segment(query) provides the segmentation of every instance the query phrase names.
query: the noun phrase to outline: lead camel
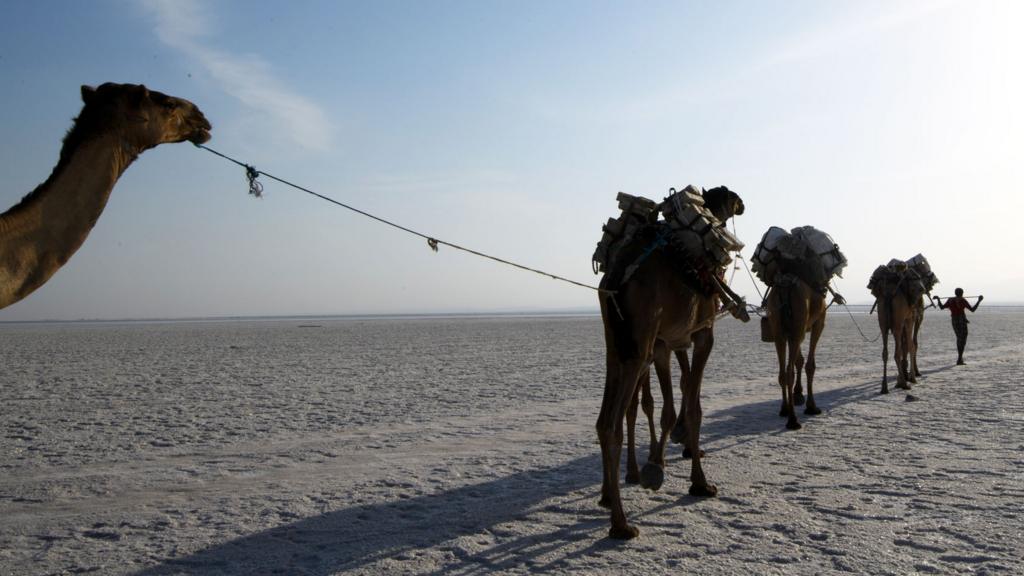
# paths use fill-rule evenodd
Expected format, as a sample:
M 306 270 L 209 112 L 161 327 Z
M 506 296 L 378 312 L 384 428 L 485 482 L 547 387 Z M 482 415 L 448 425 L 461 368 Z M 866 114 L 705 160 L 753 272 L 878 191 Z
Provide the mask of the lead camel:
M 209 139 L 210 124 L 196 106 L 189 101 L 149 90 L 143 85 L 105 83 L 97 88 L 83 86 L 80 91 L 85 105 L 64 140 L 57 164 L 48 179 L 0 217 L 0 310 L 26 297 L 45 283 L 67 262 L 83 243 L 105 207 L 115 183 L 133 161 L 144 151 L 162 144 L 186 141 L 201 143 Z

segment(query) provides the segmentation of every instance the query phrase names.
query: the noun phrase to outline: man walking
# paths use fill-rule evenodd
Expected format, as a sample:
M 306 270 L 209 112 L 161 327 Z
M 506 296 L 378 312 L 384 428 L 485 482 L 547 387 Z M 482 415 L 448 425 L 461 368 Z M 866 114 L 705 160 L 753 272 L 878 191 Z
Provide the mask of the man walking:
M 968 334 L 968 321 L 964 310 L 970 310 L 973 314 L 977 309 L 984 297 L 979 295 L 973 308 L 964 297 L 962 288 L 955 288 L 955 297 L 947 299 L 944 304 L 939 296 L 934 297 L 937 304 L 940 309 L 949 309 L 951 313 L 952 325 L 955 333 L 958 353 L 957 365 L 964 365 L 963 356 L 965 346 Z

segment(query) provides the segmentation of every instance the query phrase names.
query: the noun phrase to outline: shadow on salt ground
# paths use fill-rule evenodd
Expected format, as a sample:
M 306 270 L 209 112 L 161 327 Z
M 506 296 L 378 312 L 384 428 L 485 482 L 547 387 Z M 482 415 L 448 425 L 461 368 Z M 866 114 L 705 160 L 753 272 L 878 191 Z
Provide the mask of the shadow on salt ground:
M 701 444 L 705 447 L 728 439 L 745 438 L 750 439 L 764 433 L 779 433 L 788 432 L 785 428 L 786 419 L 778 415 L 781 404 L 781 391 L 779 397 L 774 399 L 730 407 L 710 413 L 706 412 L 701 432 Z M 827 418 L 828 412 L 842 405 L 868 399 L 879 393 L 881 377 L 875 381 L 829 389 L 815 391 L 815 402 L 824 413 L 817 416 L 808 416 L 803 413 L 803 407 L 797 407 L 797 416 L 805 426 L 813 423 L 816 419 Z M 738 444 L 743 441 L 737 440 L 732 445 Z
M 920 370 L 922 376 L 928 376 L 928 375 L 955 369 L 956 367 L 955 363 L 951 362 L 951 363 L 945 365 L 930 369 Z
M 781 391 L 779 397 L 771 400 L 730 407 L 710 414 L 706 413 L 701 432 L 701 445 L 706 448 L 715 443 L 733 439 L 727 446 L 732 447 L 752 440 L 763 433 L 786 433 L 785 418 L 778 416 L 781 400 Z M 827 418 L 829 412 L 843 405 L 876 397 L 881 393 L 881 375 L 879 370 L 879 375 L 870 381 L 815 392 L 816 405 L 824 411 L 820 416 L 810 416 L 803 414 L 803 407 L 797 407 L 799 421 L 806 426 L 821 418 Z M 922 377 L 955 369 L 954 363 L 922 370 Z M 904 395 L 905 391 L 894 388 L 896 380 L 890 364 L 889 384 L 891 396 L 898 397 Z M 927 380 L 919 380 L 912 388 L 911 393 L 927 389 Z M 825 384 L 818 381 L 817 386 Z M 720 449 L 725 446 L 713 446 Z
M 454 553 L 456 572 L 471 573 L 526 565 L 541 570 L 535 559 L 571 542 L 592 539 L 595 531 L 602 532 L 608 520 L 606 511 L 596 505 L 600 475 L 600 455 L 596 453 L 552 468 L 528 470 L 489 482 L 471 485 L 439 493 L 377 504 L 357 506 L 308 518 L 207 548 L 188 556 L 164 560 L 162 564 L 137 572 L 136 576 L 161 576 L 173 574 L 286 574 L 325 575 L 347 570 L 357 570 L 384 559 L 415 560 L 418 550 L 436 548 Z M 464 536 L 489 537 L 485 530 L 494 532 L 500 541 L 505 539 L 500 525 L 535 513 L 566 516 L 565 522 L 552 522 L 561 527 L 551 532 L 526 535 L 509 534 L 509 544 L 483 545 L 481 552 L 467 552 L 452 542 Z M 581 516 L 573 503 L 562 502 L 542 508 L 535 508 L 540 502 L 592 486 L 585 498 L 593 500 L 590 513 Z
M 462 576 L 492 573 L 496 571 L 516 569 L 526 569 L 531 573 L 555 572 L 560 574 L 572 571 L 575 559 L 593 557 L 595 552 L 620 550 L 625 542 L 605 537 L 608 529 L 608 514 L 606 510 L 597 506 L 597 493 L 583 497 L 584 502 L 579 503 L 584 510 L 589 504 L 594 511 L 593 515 L 578 519 L 574 525 L 561 527 L 551 531 L 513 538 L 465 557 L 459 565 L 444 567 L 431 573 L 436 575 L 447 574 Z M 563 553 L 557 553 L 558 549 L 566 548 L 569 543 L 576 543 Z M 637 513 L 634 518 L 641 518 L 645 515 Z M 580 542 L 589 542 L 585 546 Z M 600 534 L 596 539 L 594 533 Z

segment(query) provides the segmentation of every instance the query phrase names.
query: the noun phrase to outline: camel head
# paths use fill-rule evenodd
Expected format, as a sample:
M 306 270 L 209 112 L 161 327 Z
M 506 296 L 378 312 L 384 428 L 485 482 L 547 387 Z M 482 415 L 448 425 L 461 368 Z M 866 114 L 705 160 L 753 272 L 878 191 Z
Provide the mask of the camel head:
M 190 101 L 147 89 L 144 85 L 105 83 L 97 87 L 82 86 L 81 91 L 84 106 L 70 137 L 81 127 L 83 138 L 98 132 L 113 130 L 140 151 L 162 144 L 189 141 L 199 144 L 209 141 L 211 125 L 199 109 Z
M 740 196 L 723 185 L 706 191 L 703 194 L 705 201 L 705 207 L 711 211 L 715 216 L 719 220 L 724 223 L 730 218 L 736 215 L 742 215 L 745 209 L 744 204 Z

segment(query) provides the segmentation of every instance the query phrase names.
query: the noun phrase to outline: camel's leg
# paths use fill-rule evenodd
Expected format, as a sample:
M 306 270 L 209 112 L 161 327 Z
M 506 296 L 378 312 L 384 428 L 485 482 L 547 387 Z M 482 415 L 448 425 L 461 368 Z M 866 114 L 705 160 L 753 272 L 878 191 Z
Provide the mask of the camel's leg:
M 781 390 L 782 398 L 779 415 L 781 417 L 789 416 L 792 412 L 792 408 L 789 383 L 790 381 L 787 374 L 787 346 L 785 338 L 777 338 L 775 344 L 779 366 L 778 381 Z
M 678 416 L 674 404 L 674 398 L 673 389 L 669 367 L 670 363 L 670 358 L 666 356 L 665 363 L 665 376 L 664 380 L 659 379 L 660 386 L 663 398 L 663 402 L 660 425 L 661 425 L 661 432 L 659 440 L 659 456 L 658 461 L 663 467 L 665 463 L 665 449 Z
M 795 402 L 795 397 L 794 383 L 798 374 L 802 373 L 803 365 L 803 357 L 800 350 L 800 337 L 802 334 L 791 336 L 788 343 L 789 348 L 788 353 L 788 359 L 786 367 L 786 373 L 787 383 L 789 387 L 789 395 L 788 416 L 786 428 L 790 430 L 796 430 L 802 427 L 797 418 L 794 406 Z
M 648 461 L 652 461 L 654 457 L 658 439 L 657 432 L 653 417 L 654 409 L 654 400 L 650 382 L 649 369 L 647 369 L 648 376 L 646 380 L 641 379 L 642 389 L 642 401 L 641 405 L 647 420 L 649 435 L 649 444 Z M 658 360 L 655 359 L 656 372 L 660 388 L 664 390 L 663 378 L 662 370 L 668 370 L 668 365 L 669 357 L 666 350 L 664 361 L 664 368 L 658 366 Z M 669 381 L 669 386 L 671 386 L 670 375 L 667 374 L 663 376 Z
M 596 430 L 601 448 L 602 460 L 602 480 L 601 497 L 599 501 L 599 505 L 606 508 L 611 508 L 612 503 L 611 490 L 611 484 L 608 473 L 612 465 L 609 458 L 610 445 L 604 433 L 605 424 L 612 421 L 612 415 L 606 416 L 606 412 L 613 412 L 615 408 L 614 404 L 617 391 L 621 386 L 619 368 L 610 351 L 606 363 L 606 379 L 601 408 L 596 425 Z
M 905 343 L 907 351 L 906 372 L 906 378 L 908 382 L 915 384 L 917 383 L 916 362 L 916 325 L 912 326 L 908 325 L 905 330 Z
M 704 369 L 714 344 L 714 337 L 712 328 L 704 328 L 693 335 L 694 350 L 692 363 L 686 380 L 683 386 L 683 401 L 686 409 L 685 418 L 687 427 L 686 438 L 686 444 L 692 456 L 691 467 L 691 486 L 689 490 L 690 495 L 701 497 L 712 497 L 717 495 L 717 488 L 713 485 L 708 483 L 701 465 L 702 456 L 699 446 L 699 438 L 702 419 L 702 410 L 700 402 L 700 393 Z
M 690 377 L 690 366 L 688 356 L 686 350 L 676 350 L 676 357 L 681 369 L 681 374 L 679 384 L 681 392 L 681 403 L 675 424 L 672 430 L 670 437 L 672 442 L 683 445 L 683 450 L 682 455 L 684 459 L 690 459 L 692 455 L 686 443 L 686 439 L 688 427 L 686 421 L 685 388 L 685 384 Z M 701 450 L 701 456 L 705 456 L 705 452 Z
M 798 344 L 797 349 L 797 357 L 795 373 L 795 382 L 793 394 L 793 406 L 799 406 L 805 404 L 805 397 L 803 392 L 802 377 L 804 362 L 804 356 Z
M 603 480 L 601 505 L 611 508 L 611 528 L 608 536 L 617 539 L 628 539 L 638 535 L 638 530 L 628 524 L 622 504 L 618 479 L 623 435 L 623 421 L 628 404 L 636 394 L 639 376 L 647 368 L 647 360 L 643 358 L 624 361 L 614 369 L 610 369 L 606 381 L 605 393 L 596 427 L 601 445 L 603 466 Z
M 896 366 L 897 376 L 897 381 L 896 388 L 909 390 L 911 388 L 907 380 L 907 348 L 906 343 L 907 337 L 905 324 L 897 327 L 894 333 L 894 358 Z
M 922 375 L 918 368 L 917 360 L 917 356 L 919 341 L 918 336 L 923 320 L 923 312 L 920 312 L 921 316 L 919 316 L 915 319 L 913 337 L 912 360 L 912 372 L 915 378 Z
M 816 348 L 824 327 L 825 320 L 825 316 L 823 313 L 820 318 L 812 325 L 806 366 L 807 386 L 807 401 L 804 413 L 808 415 L 817 415 L 822 412 L 816 405 L 813 390 L 813 384 L 814 374 L 816 370 Z
M 649 369 L 640 375 L 636 392 L 633 395 L 626 412 L 627 451 L 625 483 L 630 484 L 637 484 L 640 480 L 640 473 L 637 461 L 636 449 L 635 430 L 638 408 L 642 391 L 645 387 L 645 380 L 647 380 L 646 386 L 649 390 Z
M 888 329 L 883 327 L 881 335 L 883 346 L 882 352 L 883 366 L 883 378 L 881 390 L 880 394 L 888 394 L 889 390 L 887 380 L 887 363 L 889 358 L 888 343 Z
M 680 366 L 681 374 L 679 383 L 681 394 L 681 402 L 676 423 L 672 431 L 671 436 L 672 443 L 685 444 L 686 432 L 687 428 L 686 423 L 685 390 L 685 383 L 689 377 L 689 372 L 690 368 L 687 354 L 685 350 L 677 350 L 675 355 Z M 685 452 L 684 447 L 684 457 L 688 457 Z
M 641 486 L 655 491 L 661 488 L 664 480 L 665 457 L 664 453 L 669 431 L 675 423 L 676 417 L 672 387 L 670 368 L 671 355 L 669 350 L 663 346 L 655 346 L 654 357 L 654 364 L 663 398 L 663 404 L 661 418 L 661 434 L 659 438 L 654 428 L 653 419 L 653 397 L 651 401 L 651 410 L 648 414 L 648 418 L 651 428 L 651 444 L 648 462 L 641 471 Z

